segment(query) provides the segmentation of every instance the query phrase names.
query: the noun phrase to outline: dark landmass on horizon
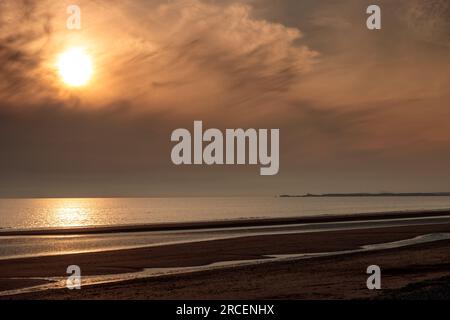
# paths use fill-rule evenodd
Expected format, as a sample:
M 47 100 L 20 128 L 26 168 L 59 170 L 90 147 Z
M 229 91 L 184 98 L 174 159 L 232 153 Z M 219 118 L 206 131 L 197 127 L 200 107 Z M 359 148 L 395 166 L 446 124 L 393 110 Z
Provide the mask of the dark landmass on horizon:
M 299 198 L 318 197 L 419 197 L 446 196 L 450 196 L 450 192 L 437 192 L 435 193 L 337 193 L 315 194 L 310 194 L 310 193 L 302 195 L 293 195 L 283 194 L 279 196 L 280 198 L 301 197 Z

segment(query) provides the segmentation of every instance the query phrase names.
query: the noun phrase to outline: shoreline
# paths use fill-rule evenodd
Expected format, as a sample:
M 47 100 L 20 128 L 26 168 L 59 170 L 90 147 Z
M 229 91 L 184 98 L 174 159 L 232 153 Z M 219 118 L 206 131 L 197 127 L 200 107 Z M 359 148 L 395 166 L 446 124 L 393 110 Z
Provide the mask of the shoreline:
M 372 264 L 382 264 L 383 272 L 391 272 L 396 281 L 385 287 L 393 290 L 423 280 L 432 280 L 439 276 L 450 276 L 450 240 L 443 239 L 428 243 L 415 244 L 404 247 L 318 257 L 301 260 L 269 262 L 255 265 L 229 267 L 218 270 L 211 270 L 122 281 L 108 284 L 97 284 L 84 287 L 80 292 L 70 292 L 66 289 L 51 290 L 0 297 L 0 299 L 91 299 L 95 298 L 114 299 L 172 299 L 176 298 L 189 299 L 230 299 L 283 298 L 286 294 L 295 298 L 311 298 L 372 297 L 374 292 L 367 293 L 365 268 Z M 411 239 L 424 235 L 450 233 L 450 223 L 441 224 L 388 227 L 310 233 L 257 236 L 246 236 L 234 239 L 218 240 L 103 252 L 71 254 L 44 257 L 22 258 L 0 261 L 0 291 L 36 286 L 37 278 L 66 277 L 66 266 L 74 264 L 81 266 L 84 276 L 111 275 L 140 272 L 145 269 L 172 268 L 185 268 L 210 265 L 216 263 L 249 260 L 263 260 L 272 255 L 312 254 L 353 250 L 369 244 L 380 244 Z M 341 284 L 345 286 L 351 284 L 352 289 L 330 289 L 330 283 Z M 272 288 L 274 280 L 281 281 L 279 286 Z M 302 283 L 296 288 L 290 288 L 291 283 Z M 160 291 L 153 292 L 156 283 Z M 388 256 L 387 265 L 382 261 Z M 218 285 L 221 292 L 215 292 Z M 255 290 L 254 282 L 259 284 Z M 289 295 L 284 287 L 289 288 Z M 358 283 L 358 289 L 353 288 Z M 359 260 L 365 261 L 360 265 Z
M 57 228 L 19 229 L 15 230 L 7 229 L 0 229 L 0 237 L 11 236 L 21 236 L 74 235 L 104 234 L 117 233 L 129 233 L 159 231 L 201 230 L 208 229 L 231 228 L 258 227 L 268 226 L 291 225 L 306 223 L 348 222 L 361 220 L 366 221 L 385 219 L 422 218 L 429 215 L 429 217 L 437 217 L 450 216 L 450 209 L 435 209 L 437 210 L 415 211 L 399 211 L 335 215 L 323 215 L 300 217 L 272 218 L 241 219 L 235 220 L 227 220 L 188 222 L 180 222 L 128 225 L 100 226 Z
M 80 290 L 57 289 L 6 296 L 0 296 L 0 300 L 149 300 L 248 300 L 256 299 L 293 300 L 304 299 L 308 300 L 363 299 L 393 299 L 392 292 L 399 296 L 408 291 L 410 287 L 419 287 L 426 282 L 434 282 L 437 287 L 447 286 L 450 276 L 448 256 L 443 262 L 441 257 L 450 250 L 450 241 L 443 241 L 436 244 L 425 244 L 408 248 L 383 250 L 379 252 L 358 253 L 336 257 L 322 257 L 313 259 L 282 262 L 272 262 L 254 265 L 161 276 L 85 286 Z M 367 290 L 365 268 L 376 260 L 383 268 L 383 290 L 378 291 Z M 426 290 L 416 292 L 427 299 L 431 299 Z M 413 263 L 408 261 L 418 258 L 426 260 Z M 427 262 L 435 264 L 432 268 Z

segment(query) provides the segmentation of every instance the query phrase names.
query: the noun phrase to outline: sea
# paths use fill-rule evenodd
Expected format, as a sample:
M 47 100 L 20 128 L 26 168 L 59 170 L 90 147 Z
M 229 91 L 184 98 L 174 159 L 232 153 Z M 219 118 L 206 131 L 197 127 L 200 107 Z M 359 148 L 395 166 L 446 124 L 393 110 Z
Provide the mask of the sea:
M 254 197 L 187 198 L 87 198 L 77 199 L 73 198 L 63 199 L 0 199 L 0 230 L 31 229 L 39 229 L 71 227 L 114 226 L 165 223 L 235 220 L 244 219 L 295 217 L 372 213 L 401 212 L 450 209 L 450 197 L 427 196 L 421 197 L 406 197 L 328 197 L 306 198 Z

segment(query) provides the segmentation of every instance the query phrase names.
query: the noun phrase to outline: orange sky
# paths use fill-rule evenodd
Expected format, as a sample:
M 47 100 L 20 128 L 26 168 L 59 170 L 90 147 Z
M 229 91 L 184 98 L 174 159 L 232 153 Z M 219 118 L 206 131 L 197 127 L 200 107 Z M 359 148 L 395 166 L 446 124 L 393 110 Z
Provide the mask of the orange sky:
M 70 1 L 7 1 L 0 2 L 0 145 L 3 155 L 0 161 L 0 196 L 192 195 L 265 194 L 316 192 L 416 191 L 450 191 L 450 108 L 450 45 L 449 28 L 450 4 L 444 0 L 422 1 L 418 0 L 376 1 L 383 9 L 383 30 L 370 32 L 365 26 L 365 8 L 374 1 L 348 0 L 343 1 L 283 0 L 214 1 L 184 0 L 162 1 L 78 1 L 82 14 L 82 30 L 73 32 L 66 29 L 66 8 Z M 170 159 L 170 132 L 179 127 L 191 128 L 194 120 L 202 120 L 205 126 L 223 128 L 281 128 L 281 173 L 274 177 L 260 177 L 253 168 L 179 168 L 172 165 Z M 55 67 L 58 54 L 73 46 L 84 46 L 92 57 L 95 68 L 94 77 L 86 87 L 75 90 L 62 84 Z

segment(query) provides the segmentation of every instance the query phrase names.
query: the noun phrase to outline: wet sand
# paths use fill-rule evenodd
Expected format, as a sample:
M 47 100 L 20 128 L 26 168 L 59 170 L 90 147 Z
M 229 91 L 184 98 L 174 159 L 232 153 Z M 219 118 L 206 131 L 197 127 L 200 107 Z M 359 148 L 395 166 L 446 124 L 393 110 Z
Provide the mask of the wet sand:
M 181 275 L 130 281 L 119 283 L 100 285 L 83 288 L 79 291 L 70 291 L 65 289 L 7 297 L 2 299 L 110 299 L 114 300 L 121 299 L 190 299 L 320 299 L 379 299 L 400 298 L 409 292 L 411 286 L 417 287 L 415 295 L 422 298 L 436 298 L 426 294 L 424 282 L 433 282 L 433 288 L 448 288 L 448 281 L 450 273 L 449 263 L 448 256 L 450 240 L 434 245 L 422 245 L 412 248 L 385 251 L 326 258 L 259 265 Z M 377 262 L 382 268 L 383 278 L 381 291 L 369 291 L 366 287 L 367 276 L 365 272 L 367 266 Z M 449 296 L 448 291 L 440 292 L 441 296 Z
M 83 287 L 79 292 L 62 289 L 2 297 L 2 299 L 227 299 L 346 299 L 379 297 L 409 285 L 431 280 L 440 283 L 437 279 L 450 275 L 450 239 L 424 244 L 419 244 L 407 247 L 302 260 L 270 263 L 175 275 Z M 426 234 L 450 233 L 450 224 L 399 227 L 278 235 L 256 236 L 125 250 L 17 259 L 0 261 L 0 291 L 34 285 L 41 280 L 13 279 L 22 278 L 65 276 L 67 266 L 75 264 L 81 266 L 83 276 L 135 272 L 147 268 L 188 267 L 207 265 L 215 262 L 264 259 L 271 255 L 328 252 L 357 249 L 361 246 L 409 239 Z M 366 267 L 374 263 L 382 268 L 382 291 L 369 291 L 366 287 Z

